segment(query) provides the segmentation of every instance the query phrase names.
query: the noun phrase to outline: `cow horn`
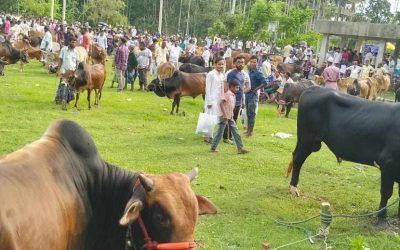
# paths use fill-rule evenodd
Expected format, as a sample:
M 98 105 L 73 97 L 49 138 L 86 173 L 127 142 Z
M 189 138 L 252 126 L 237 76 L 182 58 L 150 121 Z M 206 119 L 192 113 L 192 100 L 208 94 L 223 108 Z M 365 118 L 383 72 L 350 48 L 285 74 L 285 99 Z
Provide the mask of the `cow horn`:
M 146 191 L 147 192 L 153 191 L 152 190 L 154 186 L 154 181 L 147 177 L 142 174 L 140 174 L 139 177 L 140 181 L 142 185 Z
M 185 174 L 188 176 L 188 177 L 190 181 L 193 181 L 198 175 L 199 169 L 196 167 L 194 168 L 190 171 Z

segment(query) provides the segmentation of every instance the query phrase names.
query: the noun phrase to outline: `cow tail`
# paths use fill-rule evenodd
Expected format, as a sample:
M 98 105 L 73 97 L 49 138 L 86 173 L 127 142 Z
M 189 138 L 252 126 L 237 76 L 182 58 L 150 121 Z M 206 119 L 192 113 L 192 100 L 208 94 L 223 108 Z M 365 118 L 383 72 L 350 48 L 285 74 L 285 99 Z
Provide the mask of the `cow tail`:
M 287 176 L 288 178 L 291 174 L 293 169 L 293 158 L 292 161 L 289 163 L 287 171 Z

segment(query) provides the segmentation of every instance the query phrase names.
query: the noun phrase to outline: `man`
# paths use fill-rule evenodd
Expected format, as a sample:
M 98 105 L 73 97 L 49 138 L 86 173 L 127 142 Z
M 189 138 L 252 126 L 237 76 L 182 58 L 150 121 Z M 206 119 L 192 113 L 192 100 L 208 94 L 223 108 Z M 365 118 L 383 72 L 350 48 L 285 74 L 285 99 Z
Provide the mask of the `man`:
M 162 41 L 161 46 L 157 46 L 155 53 L 155 57 L 156 65 L 157 67 L 163 63 L 167 62 L 168 52 L 168 50 L 166 46 L 166 41 Z
M 88 53 L 90 48 L 91 43 L 91 39 L 90 35 L 85 27 L 82 32 L 83 33 L 82 36 L 82 47 L 84 47 L 85 48 Z
M 284 50 L 284 54 L 283 55 L 284 59 L 285 59 L 291 55 L 292 53 L 293 47 L 289 44 L 285 46 L 283 50 Z
M 126 46 L 126 39 L 123 37 L 121 37 L 119 46 L 117 49 L 112 67 L 115 67 L 116 74 L 118 81 L 118 92 L 122 92 L 125 82 L 125 72 L 127 69 L 128 58 L 129 52 L 128 48 Z
M 67 31 L 64 37 L 64 46 L 69 46 L 71 40 L 74 35 L 72 30 L 71 27 L 67 27 Z
M 262 64 L 260 68 L 260 70 L 263 74 L 265 78 L 268 78 L 271 74 L 271 64 L 268 59 L 268 53 L 265 51 L 263 51 L 262 54 Z
M 228 45 L 226 50 L 223 56 L 224 59 L 229 58 L 232 56 L 232 50 L 230 45 Z
M 339 68 L 340 67 L 340 63 L 342 59 L 342 55 L 340 51 L 340 48 L 336 48 L 335 52 L 334 53 L 334 65 Z
M 371 77 L 375 70 L 370 64 L 370 61 L 366 60 L 368 61 L 365 61 L 365 63 L 362 67 L 360 75 L 360 78 L 366 78 Z
M 245 64 L 245 60 L 244 56 L 240 55 L 233 59 L 233 63 L 235 68 L 227 72 L 225 82 L 226 87 L 228 83 L 231 79 L 235 79 L 239 81 L 240 85 L 239 92 L 235 93 L 236 97 L 236 101 L 235 106 L 233 112 L 233 118 L 236 123 L 239 113 L 240 109 L 244 106 L 244 94 L 250 90 L 250 79 L 249 75 L 245 72 L 243 70 Z M 229 144 L 233 144 L 232 138 L 229 129 L 225 129 L 223 137 L 224 138 L 224 142 Z
M 373 56 L 373 55 L 370 48 L 368 49 L 363 61 L 365 62 L 367 61 L 372 62 Z
M 52 36 L 49 30 L 49 27 L 47 26 L 44 27 L 45 33 L 45 34 L 43 38 L 41 43 L 40 48 L 42 51 L 42 59 L 43 65 L 46 60 L 48 55 L 52 48 Z
M 361 67 L 357 65 L 359 64 L 358 63 L 357 61 L 353 61 L 353 62 L 352 66 L 348 67 L 347 70 L 350 70 L 350 77 L 356 79 L 358 79 L 361 71 Z
M 60 50 L 59 59 L 59 63 L 58 67 L 60 76 L 61 75 L 62 77 L 66 71 L 70 70 L 75 71 L 78 63 L 79 61 L 79 55 L 75 49 L 77 41 L 77 37 L 71 37 L 69 45 L 64 47 Z
M 136 55 L 138 63 L 138 72 L 139 80 L 140 90 L 144 90 L 146 88 L 147 84 L 147 72 L 149 71 L 152 59 L 152 52 L 146 47 L 144 42 L 140 42 L 139 44 L 139 48 L 140 50 Z
M 179 45 L 179 41 L 175 40 L 177 41 L 174 41 L 174 46 L 171 46 L 169 52 L 169 61 L 174 64 L 177 69 L 178 67 L 178 60 L 182 52 L 182 48 Z
M 211 55 L 209 50 L 207 46 L 206 47 L 205 45 L 204 50 L 202 54 L 202 58 L 203 58 L 205 62 L 205 66 L 208 67 L 209 65 L 210 57 Z
M 97 44 L 101 47 L 107 51 L 108 46 L 107 41 L 107 36 L 104 31 L 104 30 L 103 28 L 100 32 L 99 36 L 98 34 L 96 41 L 97 39 Z
M 253 135 L 253 131 L 255 123 L 256 114 L 256 110 L 258 102 L 258 91 L 264 87 L 267 83 L 266 79 L 263 75 L 257 68 L 257 56 L 251 56 L 248 66 L 249 70 L 249 74 L 251 86 L 250 90 L 246 94 L 245 99 L 245 103 L 248 122 L 246 136 L 250 137 Z
M 297 60 L 298 59 L 294 56 L 293 52 L 292 54 L 291 52 L 289 56 L 285 58 L 284 63 L 288 64 L 292 64 L 296 62 Z
M 335 90 L 339 90 L 338 89 L 337 81 L 340 79 L 340 75 L 339 68 L 333 65 L 334 60 L 331 56 L 327 61 L 328 67 L 327 67 L 323 70 L 322 75 L 325 81 L 325 86 L 326 88 L 330 88 Z

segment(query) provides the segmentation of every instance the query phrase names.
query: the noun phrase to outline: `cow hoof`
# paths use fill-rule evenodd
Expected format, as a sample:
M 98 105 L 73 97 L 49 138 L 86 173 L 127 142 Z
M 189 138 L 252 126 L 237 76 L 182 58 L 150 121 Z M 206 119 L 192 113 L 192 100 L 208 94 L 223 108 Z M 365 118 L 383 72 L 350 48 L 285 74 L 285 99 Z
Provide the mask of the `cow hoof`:
M 290 193 L 295 196 L 299 197 L 300 196 L 300 192 L 298 188 L 294 186 L 290 186 Z

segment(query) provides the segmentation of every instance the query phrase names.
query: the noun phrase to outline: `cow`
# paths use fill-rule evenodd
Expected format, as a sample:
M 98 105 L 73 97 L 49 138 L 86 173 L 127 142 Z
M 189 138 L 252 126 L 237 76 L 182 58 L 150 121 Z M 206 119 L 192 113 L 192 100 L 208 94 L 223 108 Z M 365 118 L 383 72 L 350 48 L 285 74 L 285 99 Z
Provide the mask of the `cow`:
M 175 64 L 171 62 L 165 62 L 158 65 L 157 70 L 157 77 L 161 80 L 166 79 L 172 77 L 172 76 L 176 70 Z
M 303 70 L 303 69 L 300 65 L 293 63 L 294 64 L 284 63 L 278 63 L 277 66 L 278 71 L 282 72 L 280 73 L 284 73 L 288 72 L 292 74 L 290 75 L 296 74 L 294 73 L 302 74 Z
M 40 48 L 34 47 L 31 46 L 29 41 L 26 37 L 25 39 L 15 41 L 13 45 L 15 48 L 19 49 L 23 49 L 28 55 L 29 59 L 33 59 L 32 58 L 39 60 L 37 61 L 41 61 L 42 57 L 42 51 Z M 24 64 L 21 60 L 20 64 L 20 68 L 22 72 Z
M 176 113 L 180 112 L 179 111 L 179 107 L 180 101 L 181 96 L 190 96 L 194 98 L 198 96 L 198 95 L 202 95 L 204 100 L 205 91 L 206 77 L 206 73 L 185 73 L 178 70 L 177 69 L 171 77 L 166 79 L 160 80 L 157 78 L 155 79 L 148 85 L 147 90 L 155 92 L 157 96 L 163 97 L 167 97 L 174 100 L 172 104 L 172 108 L 170 114 L 172 115 L 176 106 Z
M 4 76 L 4 66 L 8 64 L 8 62 L 3 60 L 3 59 L 0 58 L 0 76 Z
M 0 58 L 5 58 L 3 59 L 9 63 L 7 64 L 14 64 L 18 62 L 18 61 L 22 61 L 24 63 L 28 63 L 28 55 L 26 51 L 22 49 L 18 49 L 14 48 L 8 40 L 4 40 L 6 41 L 2 43 L 0 43 Z
M 108 250 L 141 249 L 146 244 L 161 247 L 167 243 L 195 245 L 194 231 L 199 214 L 214 214 L 218 211 L 209 200 L 202 196 L 195 195 L 190 186 L 190 182 L 199 172 L 195 169 L 185 174 L 176 173 L 153 175 L 124 170 L 103 160 L 98 151 L 92 138 L 81 126 L 71 120 L 59 120 L 52 123 L 40 139 L 0 159 L 0 198 L 2 202 L 0 209 L 0 249 L 62 250 L 67 249 Z M 146 242 L 143 227 L 152 240 Z
M 397 130 L 400 125 L 400 120 L 396 118 L 400 116 L 400 105 L 385 103 L 373 102 L 332 90 L 315 86 L 305 90 L 300 99 L 298 111 L 297 130 L 297 142 L 287 171 L 288 177 L 293 170 L 290 183 L 290 192 L 299 196 L 298 184 L 301 167 L 308 156 L 313 152 L 319 151 L 321 147 L 321 142 L 324 142 L 337 158 L 354 162 L 378 167 L 381 171 L 381 198 L 379 208 L 384 208 L 387 204 L 388 199 L 392 196 L 394 182 L 400 183 L 400 155 L 399 151 L 400 145 L 400 137 Z M 378 213 L 379 222 L 385 222 L 387 213 L 385 208 Z
M 101 47 L 96 43 L 90 45 L 89 56 L 90 59 L 92 64 L 101 64 L 105 65 L 106 57 L 107 57 L 107 53 L 105 49 Z
M 187 73 L 207 73 L 211 71 L 212 69 L 212 67 L 205 67 L 199 66 L 195 64 L 187 63 L 183 64 L 179 67 L 180 72 L 181 71 Z
M 95 92 L 95 98 L 94 105 L 98 106 L 100 101 L 105 80 L 106 77 L 105 68 L 103 64 L 88 65 L 83 62 L 80 62 L 75 73 L 72 77 L 68 77 L 68 83 L 73 86 L 76 91 L 76 98 L 74 107 L 77 108 L 77 101 L 78 103 L 80 93 L 87 89 L 87 97 L 89 111 L 91 109 L 91 105 L 90 100 L 91 91 L 94 90 Z
M 186 53 L 179 57 L 178 61 L 182 63 L 190 63 L 195 64 L 200 66 L 205 67 L 205 61 L 202 56 L 196 56 L 192 54 L 188 53 Z
M 304 90 L 312 86 L 316 85 L 313 81 L 309 80 L 300 80 L 302 81 L 291 83 L 286 83 L 284 86 L 283 92 L 280 96 L 278 103 L 279 106 L 278 109 L 281 114 L 285 113 L 285 117 L 288 118 L 289 114 L 294 103 L 298 103 L 300 99 L 300 97 Z

